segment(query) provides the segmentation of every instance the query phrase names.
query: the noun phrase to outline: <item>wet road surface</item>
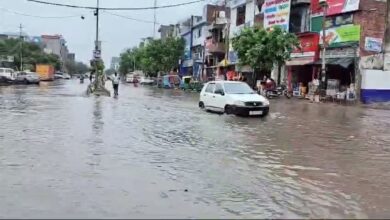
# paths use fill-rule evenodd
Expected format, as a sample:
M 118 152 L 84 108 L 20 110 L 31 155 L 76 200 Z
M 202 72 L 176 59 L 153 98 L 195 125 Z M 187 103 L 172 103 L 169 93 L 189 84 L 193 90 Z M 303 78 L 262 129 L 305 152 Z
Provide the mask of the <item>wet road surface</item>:
M 341 106 L 330 104 L 312 104 L 301 101 L 284 99 L 272 101 L 271 114 L 265 119 L 245 118 L 207 113 L 197 109 L 197 94 L 141 87 L 135 88 L 131 85 L 120 85 L 120 99 L 104 97 L 87 97 L 83 95 L 87 85 L 72 81 L 43 83 L 39 86 L 0 87 L 0 218 L 7 218 L 168 218 L 377 218 L 390 217 L 390 111 Z

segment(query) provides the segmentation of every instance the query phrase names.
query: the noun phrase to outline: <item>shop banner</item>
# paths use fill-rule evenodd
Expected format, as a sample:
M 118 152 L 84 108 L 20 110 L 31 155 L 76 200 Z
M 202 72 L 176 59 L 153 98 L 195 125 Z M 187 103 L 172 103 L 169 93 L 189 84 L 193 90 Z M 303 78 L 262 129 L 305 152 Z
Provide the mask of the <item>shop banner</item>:
M 289 22 L 290 14 L 291 0 L 265 0 L 264 7 L 264 28 L 269 28 L 275 26 L 279 26 L 284 30 L 288 32 L 289 30 Z
M 382 52 L 382 50 L 383 40 L 379 38 L 367 37 L 365 39 L 365 49 L 366 51 L 377 52 Z
M 355 11 L 359 9 L 360 0 L 327 0 L 328 6 L 327 15 L 334 15 L 343 13 L 348 12 Z M 314 16 L 323 14 L 323 11 L 319 3 L 319 0 L 313 0 L 311 1 L 311 5 L 312 15 Z
M 313 56 L 313 57 L 317 55 L 319 50 L 319 34 L 311 34 L 307 35 L 299 36 L 298 37 L 300 44 L 300 48 L 295 48 L 291 54 L 291 58 L 302 57 L 308 57 Z
M 326 34 L 325 41 L 327 42 L 328 46 L 331 46 L 335 44 L 349 42 L 358 42 L 360 41 L 360 37 L 361 29 L 360 25 L 345 25 L 347 26 L 342 26 L 335 28 L 328 29 L 326 30 Z M 320 42 L 322 45 L 323 40 L 321 36 L 321 42 Z

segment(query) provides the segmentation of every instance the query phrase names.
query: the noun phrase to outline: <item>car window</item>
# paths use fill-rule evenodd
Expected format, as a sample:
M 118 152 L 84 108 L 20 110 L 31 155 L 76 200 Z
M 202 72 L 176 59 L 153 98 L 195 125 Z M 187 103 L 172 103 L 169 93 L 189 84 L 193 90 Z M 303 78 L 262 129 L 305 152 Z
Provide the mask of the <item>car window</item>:
M 4 73 L 4 69 L 0 69 L 0 73 Z
M 215 85 L 215 89 L 214 93 L 218 93 L 219 90 L 219 93 L 224 91 L 222 86 L 223 85 L 219 83 Z
M 252 94 L 255 92 L 245 83 L 226 83 L 224 84 L 225 90 L 225 92 L 228 94 Z
M 208 84 L 207 89 L 206 87 L 206 92 L 209 93 L 213 93 L 214 92 L 215 84 Z

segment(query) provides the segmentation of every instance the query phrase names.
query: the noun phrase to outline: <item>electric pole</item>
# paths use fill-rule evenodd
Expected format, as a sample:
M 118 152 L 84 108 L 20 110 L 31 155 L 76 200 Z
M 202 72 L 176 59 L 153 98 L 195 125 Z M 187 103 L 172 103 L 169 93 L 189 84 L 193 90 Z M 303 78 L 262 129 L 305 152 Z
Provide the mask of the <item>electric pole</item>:
M 97 5 L 95 14 L 96 16 L 96 33 L 95 48 L 96 51 L 100 49 L 99 46 L 99 6 L 100 0 L 97 0 Z
M 156 29 L 157 21 L 156 12 L 157 4 L 157 0 L 154 0 L 154 22 L 153 37 L 155 40 L 156 36 Z
M 20 41 L 20 55 L 19 53 L 20 57 L 20 71 L 23 71 L 23 43 L 24 39 L 22 31 L 23 31 L 23 27 L 21 23 L 19 27 L 19 31 L 20 37 L 19 35 Z

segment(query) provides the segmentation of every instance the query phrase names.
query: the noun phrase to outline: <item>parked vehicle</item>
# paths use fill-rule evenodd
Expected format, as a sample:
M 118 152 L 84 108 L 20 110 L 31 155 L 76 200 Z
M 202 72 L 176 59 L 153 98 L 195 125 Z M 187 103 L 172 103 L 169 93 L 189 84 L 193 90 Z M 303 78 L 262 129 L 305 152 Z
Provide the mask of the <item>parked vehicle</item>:
M 140 84 L 143 85 L 153 85 L 155 82 L 153 79 L 144 77 L 141 77 Z
M 229 114 L 232 114 L 246 116 L 266 116 L 269 112 L 269 108 L 270 104 L 267 98 L 263 96 L 258 94 L 250 88 L 247 84 L 243 82 L 231 81 L 213 81 L 206 84 L 201 91 L 200 96 L 199 107 L 207 110 Z
M 15 80 L 16 76 L 16 74 L 13 69 L 7 68 L 0 68 L 0 82 L 7 83 L 11 83 Z
M 163 88 L 170 89 L 175 88 L 179 88 L 181 84 L 182 86 L 182 81 L 178 75 L 164 75 L 166 76 L 162 76 L 161 79 L 158 80 L 158 87 Z
M 56 72 L 54 76 L 54 79 L 71 79 L 71 76 L 67 73 L 60 72 Z
M 39 84 L 40 82 L 40 78 L 38 74 L 34 72 L 26 71 L 21 71 L 23 72 L 18 72 L 16 76 L 15 82 L 17 83 L 26 84 Z
M 36 72 L 39 76 L 41 81 L 53 81 L 54 79 L 54 67 L 50 65 L 42 64 L 37 64 L 36 67 Z
M 279 86 L 278 86 L 274 89 L 268 90 L 264 90 L 262 91 L 262 95 L 264 95 L 268 98 L 277 98 L 281 96 L 284 96 L 288 98 L 289 100 L 292 96 L 292 92 L 289 92 L 287 86 L 285 85 L 281 85 Z

